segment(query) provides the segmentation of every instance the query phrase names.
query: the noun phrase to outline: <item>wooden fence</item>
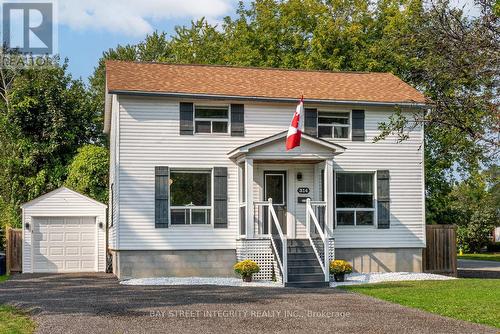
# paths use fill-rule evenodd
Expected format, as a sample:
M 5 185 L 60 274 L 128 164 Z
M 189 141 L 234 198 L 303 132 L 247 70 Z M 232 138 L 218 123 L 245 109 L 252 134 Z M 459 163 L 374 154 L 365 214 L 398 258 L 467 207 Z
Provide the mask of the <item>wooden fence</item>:
M 457 255 L 456 232 L 456 225 L 426 225 L 426 241 L 427 245 L 423 253 L 423 268 L 424 272 L 448 275 L 457 276 Z
M 6 233 L 6 264 L 7 274 L 10 274 L 12 272 L 22 272 L 22 229 L 15 229 L 7 228 Z

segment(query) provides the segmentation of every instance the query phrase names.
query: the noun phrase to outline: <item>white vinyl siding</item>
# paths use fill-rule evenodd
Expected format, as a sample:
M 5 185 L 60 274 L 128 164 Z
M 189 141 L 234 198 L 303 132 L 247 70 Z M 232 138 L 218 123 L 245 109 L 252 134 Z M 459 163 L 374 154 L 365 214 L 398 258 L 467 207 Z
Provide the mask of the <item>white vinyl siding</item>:
M 198 249 L 235 249 L 238 232 L 238 167 L 227 156 L 228 152 L 242 145 L 270 136 L 287 129 L 295 108 L 295 104 L 245 104 L 245 137 L 215 136 L 179 136 L 179 101 L 166 98 L 126 97 L 122 95 L 119 99 L 119 127 L 115 134 L 119 133 L 119 169 L 118 186 L 119 209 L 117 249 L 127 250 Z M 423 180 L 422 131 L 413 130 L 408 141 L 398 144 L 393 136 L 376 144 L 371 142 L 378 133 L 378 123 L 387 119 L 392 113 L 387 107 L 365 111 L 366 140 L 362 143 L 343 140 L 339 143 L 348 149 L 333 160 L 335 170 L 372 171 L 382 169 L 390 169 L 391 211 L 391 229 L 335 229 L 336 248 L 391 247 L 424 247 Z M 228 167 L 228 228 L 215 229 L 210 226 L 196 226 L 154 229 L 154 166 L 168 166 L 172 168 L 199 168 Z M 301 234 L 302 226 L 297 226 L 297 234 Z M 309 177 L 308 172 L 303 170 L 304 179 Z M 344 109 L 350 111 L 354 107 Z M 297 192 L 289 188 L 289 192 Z
M 365 110 L 365 130 L 366 138 L 364 142 L 354 141 L 340 143 L 347 148 L 346 152 L 334 158 L 334 167 L 336 172 L 356 172 L 363 171 L 390 170 L 390 229 L 379 229 L 375 227 L 351 228 L 343 226 L 334 230 L 335 248 L 425 247 L 425 228 L 423 186 L 424 181 L 423 170 L 423 164 L 422 129 L 416 129 L 411 131 L 409 140 L 399 144 L 395 135 L 388 136 L 385 140 L 373 143 L 373 139 L 379 134 L 378 124 L 383 121 L 387 121 L 391 114 L 390 111 L 376 111 Z

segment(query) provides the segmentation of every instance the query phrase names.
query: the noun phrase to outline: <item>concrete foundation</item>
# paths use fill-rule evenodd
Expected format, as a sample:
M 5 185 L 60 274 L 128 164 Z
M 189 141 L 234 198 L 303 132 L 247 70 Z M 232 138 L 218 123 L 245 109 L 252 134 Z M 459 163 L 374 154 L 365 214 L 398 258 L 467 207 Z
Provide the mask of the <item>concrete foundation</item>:
M 206 277 L 236 277 L 232 267 L 237 261 L 236 250 L 182 250 L 160 251 L 138 251 L 111 251 L 113 264 L 113 273 L 120 279 L 152 277 L 187 277 L 191 276 Z M 422 248 L 365 248 L 361 249 L 351 248 L 336 248 L 334 258 L 347 260 L 353 264 L 354 271 L 362 273 L 371 272 L 422 272 Z
M 152 277 L 187 277 L 191 276 L 204 277 L 234 277 L 235 274 L 232 267 L 236 262 L 236 250 L 176 250 L 168 251 L 113 251 L 113 273 L 120 279 Z
M 372 272 L 422 272 L 422 248 L 372 248 L 356 249 L 352 248 L 348 249 L 341 249 L 337 248 L 335 251 L 335 258 L 346 260 L 353 264 L 353 268 L 355 272 L 363 273 Z

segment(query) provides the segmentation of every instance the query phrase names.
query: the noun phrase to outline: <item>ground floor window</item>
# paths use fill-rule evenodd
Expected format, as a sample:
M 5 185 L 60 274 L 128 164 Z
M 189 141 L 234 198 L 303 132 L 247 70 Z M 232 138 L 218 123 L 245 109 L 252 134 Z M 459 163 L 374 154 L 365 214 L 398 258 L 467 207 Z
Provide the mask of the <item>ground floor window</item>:
M 211 194 L 212 174 L 210 170 L 172 170 L 170 174 L 170 213 L 172 225 L 196 225 L 211 224 L 212 196 Z
M 356 173 L 336 172 L 336 218 L 338 226 L 372 226 L 375 224 L 374 215 L 375 211 L 374 206 L 374 173 Z

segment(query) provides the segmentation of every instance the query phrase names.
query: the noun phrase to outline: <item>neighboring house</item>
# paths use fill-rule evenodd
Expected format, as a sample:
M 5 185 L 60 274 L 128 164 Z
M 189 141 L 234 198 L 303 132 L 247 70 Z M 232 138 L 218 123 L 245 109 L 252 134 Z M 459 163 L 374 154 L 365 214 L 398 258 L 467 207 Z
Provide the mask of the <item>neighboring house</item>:
M 356 271 L 421 271 L 421 258 L 425 240 L 423 127 L 409 129 L 409 139 L 399 144 L 393 135 L 374 143 L 380 122 L 388 121 L 398 107 L 408 117 L 425 111 L 426 101 L 422 94 L 390 73 L 335 72 L 108 61 L 106 65 L 106 96 L 105 131 L 111 137 L 109 247 L 113 260 L 113 271 L 120 278 L 156 276 L 233 276 L 232 266 L 238 259 L 253 258 L 263 267 L 257 278 L 270 279 L 273 275 L 291 285 L 308 282 L 323 282 L 328 279 L 326 263 L 334 257 L 351 261 Z M 303 93 L 305 103 L 305 127 L 301 146 L 290 151 L 285 150 L 286 133 L 298 101 Z
M 492 241 L 495 243 L 500 243 L 500 227 L 495 227 L 493 230 L 492 237 Z

